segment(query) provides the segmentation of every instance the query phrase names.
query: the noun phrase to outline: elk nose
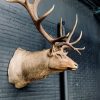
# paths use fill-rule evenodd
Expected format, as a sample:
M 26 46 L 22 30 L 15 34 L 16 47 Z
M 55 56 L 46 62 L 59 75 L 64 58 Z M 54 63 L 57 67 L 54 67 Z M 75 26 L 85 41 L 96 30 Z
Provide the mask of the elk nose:
M 78 68 L 78 64 L 75 63 L 74 66 L 75 64 L 75 68 Z

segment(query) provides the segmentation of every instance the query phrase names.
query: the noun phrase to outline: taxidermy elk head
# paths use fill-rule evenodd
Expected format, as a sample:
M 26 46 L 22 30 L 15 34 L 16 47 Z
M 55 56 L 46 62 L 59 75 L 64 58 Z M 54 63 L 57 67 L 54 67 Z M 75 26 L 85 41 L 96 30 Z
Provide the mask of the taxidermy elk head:
M 78 68 L 78 64 L 72 60 L 72 59 L 67 56 L 67 53 L 65 49 L 71 48 L 76 51 L 81 55 L 80 50 L 84 50 L 86 48 L 77 48 L 73 46 L 75 44 L 80 41 L 80 40 L 82 36 L 82 31 L 78 39 L 73 42 L 70 42 L 72 36 L 74 32 L 77 25 L 78 19 L 77 15 L 76 17 L 76 21 L 74 26 L 71 32 L 69 32 L 66 36 L 62 35 L 62 21 L 61 24 L 61 29 L 60 27 L 61 36 L 57 38 L 54 38 L 47 33 L 41 24 L 42 21 L 53 11 L 54 7 L 54 6 L 42 16 L 40 17 L 38 16 L 37 11 L 38 5 L 41 0 L 33 0 L 30 4 L 29 0 L 7 0 L 8 2 L 17 3 L 21 4 L 22 5 L 26 8 L 30 15 L 37 29 L 44 37 L 45 38 L 52 44 L 52 48 L 46 50 L 33 52 L 24 50 L 20 48 L 17 49 L 14 54 L 9 64 L 8 73 L 9 82 L 15 85 L 16 88 L 21 88 L 25 86 L 29 83 L 33 81 L 34 80 L 38 80 L 44 78 L 50 74 L 52 73 L 59 72 L 63 72 L 63 71 L 68 69 L 72 70 L 76 70 Z

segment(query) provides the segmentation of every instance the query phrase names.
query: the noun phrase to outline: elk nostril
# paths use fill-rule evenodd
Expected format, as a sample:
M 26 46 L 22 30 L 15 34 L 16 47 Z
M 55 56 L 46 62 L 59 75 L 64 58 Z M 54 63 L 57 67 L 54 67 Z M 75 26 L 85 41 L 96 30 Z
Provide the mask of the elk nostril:
M 78 68 L 78 64 L 74 64 L 76 65 L 74 66 Z
M 78 66 L 76 63 L 75 66 Z

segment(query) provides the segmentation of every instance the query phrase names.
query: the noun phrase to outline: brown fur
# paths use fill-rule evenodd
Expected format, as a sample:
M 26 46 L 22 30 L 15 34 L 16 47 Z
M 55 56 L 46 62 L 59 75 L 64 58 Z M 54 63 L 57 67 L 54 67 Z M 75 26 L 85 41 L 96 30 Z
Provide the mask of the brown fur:
M 50 49 L 44 50 L 45 51 L 32 52 L 24 50 L 20 48 L 18 48 L 15 52 L 10 62 L 8 72 L 9 78 L 9 82 L 15 85 L 16 88 L 21 88 L 25 86 L 29 83 L 34 80 L 38 80 L 44 78 L 50 74 L 53 73 L 57 72 L 61 72 L 67 69 L 68 68 L 75 69 L 78 67 L 74 65 L 78 65 L 77 64 L 63 53 L 61 51 L 55 52 L 56 53 L 52 56 L 49 56 Z

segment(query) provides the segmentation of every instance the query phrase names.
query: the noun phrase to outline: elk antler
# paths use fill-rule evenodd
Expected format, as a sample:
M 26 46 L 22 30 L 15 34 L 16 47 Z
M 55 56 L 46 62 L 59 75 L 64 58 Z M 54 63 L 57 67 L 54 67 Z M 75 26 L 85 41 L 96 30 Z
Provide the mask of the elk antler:
M 33 0 L 32 4 L 31 2 L 30 4 L 29 0 L 7 0 L 8 2 L 19 3 L 25 7 L 29 13 L 36 27 L 41 34 L 51 43 L 53 43 L 54 39 L 53 37 L 49 35 L 50 34 L 46 32 L 41 24 L 42 21 L 53 11 L 54 7 L 54 4 L 51 9 L 46 12 L 43 16 L 39 17 L 37 13 L 37 9 L 39 4 L 41 0 Z
M 74 32 L 77 25 L 78 19 L 77 14 L 76 17 L 76 21 L 72 31 L 69 35 L 69 32 L 67 35 L 56 38 L 54 38 L 47 32 L 46 32 L 41 24 L 42 21 L 50 14 L 51 14 L 51 13 L 54 9 L 55 6 L 53 4 L 52 8 L 45 13 L 44 14 L 43 16 L 39 17 L 37 13 L 37 9 L 39 4 L 41 0 L 33 0 L 32 4 L 31 2 L 30 4 L 29 0 L 7 0 L 8 2 L 19 3 L 25 7 L 29 13 L 36 27 L 41 34 L 53 45 L 56 44 L 56 46 L 61 46 L 63 49 L 66 48 L 70 47 L 76 51 L 80 54 L 81 54 L 79 50 L 84 50 L 85 48 L 86 47 L 82 48 L 75 48 L 73 45 L 79 42 L 82 36 L 82 30 L 81 33 L 78 39 L 75 41 L 71 43 L 70 44 L 70 40 Z
M 82 36 L 82 30 L 80 34 L 80 35 L 77 40 L 71 43 L 70 42 L 72 35 L 73 35 L 77 25 L 78 20 L 78 16 L 76 14 L 76 21 L 71 33 L 69 33 L 63 37 L 65 37 L 65 39 L 63 38 L 65 41 L 65 42 L 60 43 L 60 46 L 63 46 L 63 49 L 70 47 L 76 51 L 81 55 L 81 52 L 78 50 L 84 50 L 85 48 L 86 47 L 80 48 L 75 48 L 73 45 L 79 42 Z M 60 22 L 60 26 L 62 27 L 62 22 Z M 60 34 L 62 34 L 62 31 L 60 31 Z M 61 21 L 62 21 L 62 20 L 61 19 Z M 60 28 L 60 30 L 61 30 L 61 29 Z

